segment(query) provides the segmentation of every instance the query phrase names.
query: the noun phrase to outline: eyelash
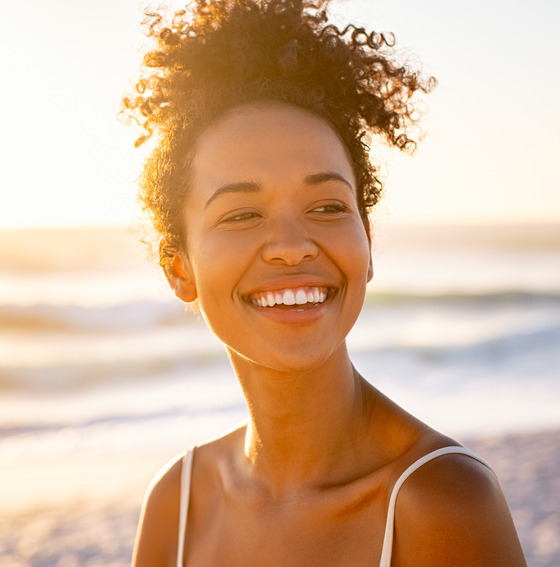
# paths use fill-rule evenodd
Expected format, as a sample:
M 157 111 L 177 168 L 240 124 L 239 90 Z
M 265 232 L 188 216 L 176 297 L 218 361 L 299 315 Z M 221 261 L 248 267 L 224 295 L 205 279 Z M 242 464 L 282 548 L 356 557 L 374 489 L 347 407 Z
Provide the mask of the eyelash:
M 220 222 L 223 223 L 244 221 L 245 220 L 251 220 L 259 215 L 259 213 L 252 211 L 246 211 L 223 218 Z
M 347 212 L 348 208 L 344 204 L 340 202 L 335 202 L 333 203 L 329 203 L 315 208 L 310 212 L 318 212 L 322 214 L 337 214 Z

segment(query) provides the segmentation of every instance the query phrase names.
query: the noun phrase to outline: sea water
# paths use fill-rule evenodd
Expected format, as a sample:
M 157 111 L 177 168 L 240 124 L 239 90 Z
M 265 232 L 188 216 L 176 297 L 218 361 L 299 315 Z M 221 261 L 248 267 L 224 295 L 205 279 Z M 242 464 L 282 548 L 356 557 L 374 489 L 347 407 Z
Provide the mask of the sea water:
M 158 267 L 146 260 L 140 243 L 122 228 L 5 231 L 0 236 L 0 462 L 12 465 L 72 454 L 110 454 L 168 449 L 172 451 L 219 433 L 244 419 L 248 412 L 222 345 L 206 328 L 200 315 L 190 312 L 171 294 Z M 425 422 L 451 435 L 469 436 L 541 429 L 560 426 L 560 226 L 532 227 L 392 227 L 376 232 L 373 252 L 375 276 L 369 287 L 362 313 L 347 341 L 357 369 L 379 389 Z

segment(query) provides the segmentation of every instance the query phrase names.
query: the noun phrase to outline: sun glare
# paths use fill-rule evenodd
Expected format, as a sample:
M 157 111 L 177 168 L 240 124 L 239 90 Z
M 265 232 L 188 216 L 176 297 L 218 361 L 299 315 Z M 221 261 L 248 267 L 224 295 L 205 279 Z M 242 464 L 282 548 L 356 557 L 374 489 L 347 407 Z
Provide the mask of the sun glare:
M 136 0 L 85 2 L 56 1 L 45 3 L 37 0 L 29 2 L 2 2 L 4 24 L 0 44 L 3 53 L 18 53 L 3 60 L 3 76 L 10 79 L 0 93 L 0 102 L 4 110 L 1 146 L 3 166 L 3 202 L 0 208 L 0 227 L 131 223 L 136 216 L 135 183 L 145 152 L 132 148 L 138 132 L 116 120 L 122 94 L 131 90 L 145 43 L 140 26 L 143 11 Z M 560 118 L 556 110 L 559 81 L 542 70 L 556 68 L 554 57 L 560 50 L 556 34 L 539 34 L 534 39 L 542 48 L 537 61 L 515 47 L 515 31 L 523 24 L 524 8 L 512 9 L 507 27 L 492 30 L 492 48 L 499 54 L 502 68 L 513 68 L 515 60 L 525 61 L 533 91 L 540 93 L 538 106 L 512 83 L 516 78 L 493 73 L 494 60 L 482 57 L 478 46 L 468 43 L 469 23 L 491 26 L 497 8 L 493 8 L 487 23 L 478 21 L 476 10 L 464 11 L 460 20 L 451 4 L 434 21 L 430 12 L 409 1 L 405 12 L 388 2 L 375 2 L 375 27 L 395 30 L 399 46 L 419 54 L 425 72 L 435 74 L 440 84 L 426 100 L 428 111 L 423 124 L 426 137 L 413 158 L 389 155 L 375 146 L 372 152 L 388 172 L 385 210 L 393 220 L 411 222 L 518 222 L 557 221 L 560 217 L 560 194 L 552 164 Z M 344 1 L 344 11 L 355 12 L 358 21 L 369 22 L 365 1 Z M 532 15 L 546 23 L 549 19 L 543 5 Z M 167 5 L 183 5 L 175 0 Z

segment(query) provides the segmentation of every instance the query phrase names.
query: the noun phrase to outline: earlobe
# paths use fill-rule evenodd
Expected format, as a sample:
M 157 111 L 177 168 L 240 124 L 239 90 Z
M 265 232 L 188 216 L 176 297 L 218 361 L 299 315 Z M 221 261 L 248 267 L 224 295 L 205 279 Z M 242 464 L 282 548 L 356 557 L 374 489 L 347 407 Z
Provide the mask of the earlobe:
M 197 292 L 189 261 L 185 254 L 166 245 L 164 241 L 160 241 L 160 263 L 164 271 L 167 281 L 177 297 L 183 301 L 189 303 L 197 299 Z
M 182 253 L 177 253 L 165 269 L 166 275 L 169 283 L 178 298 L 185 302 L 189 303 L 195 301 L 198 297 L 195 283 L 190 270 L 190 266 L 188 261 Z
M 373 278 L 374 272 L 373 268 L 373 264 L 372 260 L 371 251 L 370 251 L 368 267 L 367 276 L 367 282 L 369 283 Z

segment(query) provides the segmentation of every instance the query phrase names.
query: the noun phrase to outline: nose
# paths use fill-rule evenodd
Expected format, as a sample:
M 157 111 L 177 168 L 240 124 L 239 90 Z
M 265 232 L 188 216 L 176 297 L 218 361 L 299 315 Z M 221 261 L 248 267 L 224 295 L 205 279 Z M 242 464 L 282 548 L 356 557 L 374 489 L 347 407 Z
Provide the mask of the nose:
M 262 253 L 263 258 L 266 262 L 283 264 L 291 266 L 296 266 L 302 262 L 311 260 L 317 256 L 318 252 L 318 246 L 312 239 L 308 233 L 302 219 L 292 218 L 289 214 L 279 216 L 276 222 L 272 223 Z

